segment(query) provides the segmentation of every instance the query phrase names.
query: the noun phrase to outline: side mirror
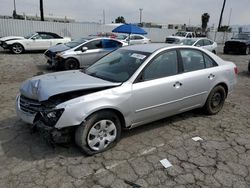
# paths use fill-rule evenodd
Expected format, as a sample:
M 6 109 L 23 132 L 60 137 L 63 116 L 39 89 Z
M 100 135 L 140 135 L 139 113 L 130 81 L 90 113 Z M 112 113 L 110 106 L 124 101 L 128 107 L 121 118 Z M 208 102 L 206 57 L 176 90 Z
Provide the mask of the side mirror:
M 86 47 L 82 47 L 81 50 L 83 52 L 87 51 L 89 49 Z

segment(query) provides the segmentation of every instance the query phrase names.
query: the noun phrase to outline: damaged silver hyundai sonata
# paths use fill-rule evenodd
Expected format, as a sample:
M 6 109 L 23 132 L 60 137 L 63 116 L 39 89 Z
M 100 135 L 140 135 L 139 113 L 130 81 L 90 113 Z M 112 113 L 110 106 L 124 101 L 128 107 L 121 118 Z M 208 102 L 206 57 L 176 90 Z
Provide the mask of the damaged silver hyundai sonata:
M 90 155 L 104 151 L 110 148 L 116 144 L 120 138 L 122 129 L 128 129 L 166 117 L 196 108 L 202 108 L 209 114 L 217 114 L 222 108 L 225 100 L 227 96 L 233 89 L 236 83 L 237 67 L 231 62 L 227 62 L 210 52 L 200 48 L 185 46 L 175 46 L 167 44 L 149 44 L 145 45 L 129 46 L 117 50 L 107 55 L 85 70 L 81 70 L 60 72 L 37 76 L 24 82 L 20 89 L 20 93 L 17 97 L 16 102 L 17 115 L 24 121 L 33 125 L 33 127 L 43 133 L 46 139 L 56 143 L 67 141 L 73 133 L 76 144 L 86 153 Z

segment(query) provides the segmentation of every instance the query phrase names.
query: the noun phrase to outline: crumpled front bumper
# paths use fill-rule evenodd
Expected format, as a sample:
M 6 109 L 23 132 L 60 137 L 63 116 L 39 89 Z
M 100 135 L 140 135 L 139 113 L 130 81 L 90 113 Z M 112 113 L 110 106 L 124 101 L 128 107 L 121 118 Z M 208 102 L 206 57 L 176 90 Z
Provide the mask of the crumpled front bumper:
M 25 122 L 29 124 L 33 125 L 32 127 L 31 125 L 32 131 L 38 131 L 41 136 L 50 144 L 61 143 L 66 143 L 70 141 L 72 137 L 71 133 L 73 133 L 74 129 L 73 127 L 69 127 L 61 129 L 58 129 L 53 126 L 49 126 L 44 123 L 39 116 L 40 116 L 39 112 L 32 114 L 26 112 L 21 109 L 20 104 L 20 95 L 18 95 L 16 99 L 16 112 L 18 117 Z
M 25 122 L 29 124 L 33 124 L 36 116 L 38 114 L 36 113 L 32 114 L 22 111 L 20 105 L 20 95 L 18 95 L 16 99 L 16 110 L 17 116 L 23 120 Z

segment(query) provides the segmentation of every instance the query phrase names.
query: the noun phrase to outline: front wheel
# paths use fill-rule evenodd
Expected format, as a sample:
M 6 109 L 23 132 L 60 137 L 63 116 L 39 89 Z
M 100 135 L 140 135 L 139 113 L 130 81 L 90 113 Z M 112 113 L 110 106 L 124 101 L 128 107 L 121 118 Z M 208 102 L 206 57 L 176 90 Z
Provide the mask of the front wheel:
M 204 106 L 204 110 L 205 110 L 207 114 L 212 115 L 217 114 L 222 108 L 224 104 L 226 97 L 226 93 L 225 88 L 219 85 L 212 89 L 212 91 L 210 93 Z
M 121 134 L 121 124 L 119 119 L 115 113 L 108 111 L 102 111 L 94 114 L 89 117 L 86 122 L 82 124 L 76 129 L 75 136 L 75 141 L 78 146 L 82 149 L 85 154 L 91 155 L 105 151 L 109 149 L 114 146 L 119 141 Z
M 80 68 L 79 67 L 78 61 L 76 59 L 70 58 L 68 59 L 66 59 L 64 63 L 64 69 L 67 70 L 72 70 Z
M 20 54 L 24 52 L 24 49 L 22 45 L 18 43 L 16 43 L 11 46 L 11 51 L 15 54 Z

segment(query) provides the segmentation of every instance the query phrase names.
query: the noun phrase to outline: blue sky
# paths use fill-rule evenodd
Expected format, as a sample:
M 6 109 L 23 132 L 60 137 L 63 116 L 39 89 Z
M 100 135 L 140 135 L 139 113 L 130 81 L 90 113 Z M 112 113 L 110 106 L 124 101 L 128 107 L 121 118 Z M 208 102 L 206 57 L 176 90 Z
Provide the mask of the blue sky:
M 98 22 L 103 19 L 103 10 L 105 10 L 106 23 L 110 23 L 115 20 L 116 17 L 120 16 L 124 16 L 126 21 L 129 23 L 139 22 L 139 8 L 143 8 L 142 21 L 146 22 L 165 23 L 170 23 L 198 25 L 201 24 L 201 14 L 205 12 L 210 13 L 210 18 L 209 25 L 218 25 L 219 17 L 223 2 L 223 0 L 144 0 L 71 0 L 44 0 L 44 12 L 45 16 L 65 17 L 66 16 L 74 19 L 78 21 L 83 21 Z M 250 0 L 227 0 L 227 2 L 224 13 L 223 21 L 223 25 L 228 25 L 230 9 L 232 9 L 230 24 L 235 25 L 250 25 Z M 28 15 L 40 15 L 39 6 L 39 0 L 16 0 L 17 13 L 22 14 L 24 13 Z M 13 4 L 14 0 L 1 0 L 0 13 L 2 15 L 11 15 L 13 10 Z

